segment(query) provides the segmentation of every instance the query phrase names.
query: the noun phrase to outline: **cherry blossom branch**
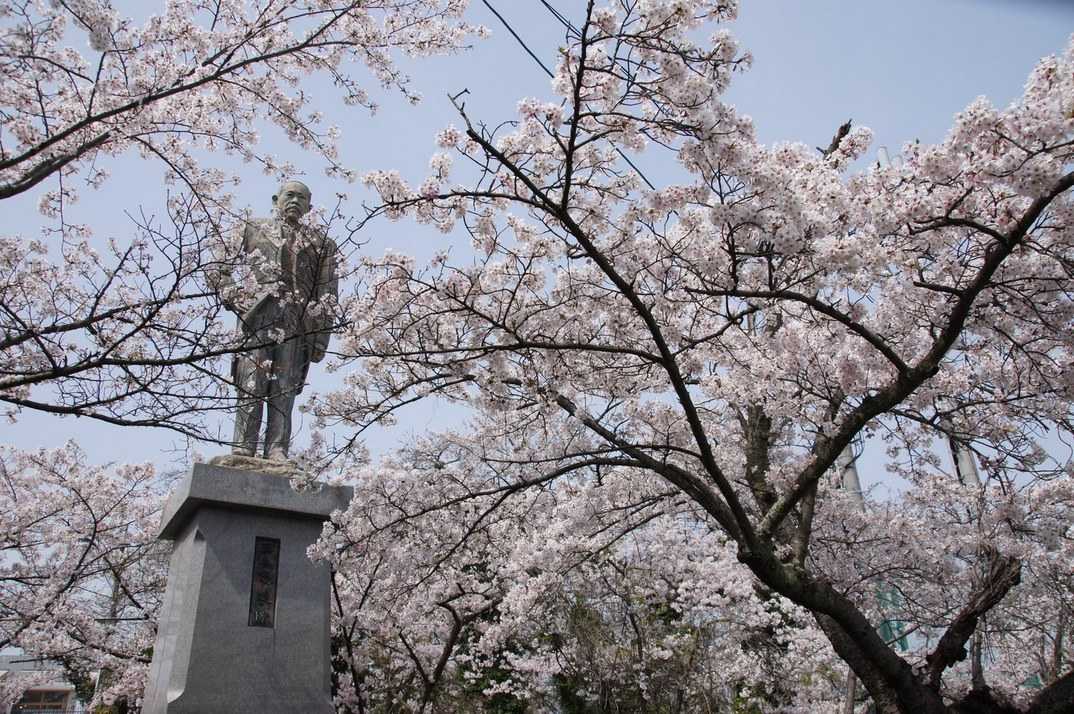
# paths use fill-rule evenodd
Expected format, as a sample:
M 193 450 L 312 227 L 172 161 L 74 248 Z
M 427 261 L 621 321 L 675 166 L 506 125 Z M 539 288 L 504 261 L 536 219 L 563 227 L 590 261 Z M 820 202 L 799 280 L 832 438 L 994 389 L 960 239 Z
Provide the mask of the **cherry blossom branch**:
M 926 658 L 928 666 L 928 683 L 938 690 L 943 670 L 966 658 L 965 644 L 974 633 L 982 616 L 991 610 L 1020 582 L 1022 565 L 1018 559 L 1000 554 L 992 549 L 988 555 L 982 582 L 956 617 L 948 626 L 946 631 L 933 650 Z
M 980 294 L 990 286 L 992 277 L 1004 262 L 1024 240 L 1031 227 L 1054 199 L 1074 187 L 1074 172 L 1070 172 L 1058 181 L 1043 195 L 1033 201 L 1007 236 L 989 247 L 984 263 L 970 284 L 964 288 L 947 315 L 944 326 L 926 354 L 916 363 L 883 388 L 864 398 L 858 407 L 851 412 L 832 436 L 820 438 L 814 448 L 813 462 L 796 477 L 794 487 L 783 495 L 765 515 L 759 529 L 761 536 L 770 536 L 810 486 L 815 482 L 831 467 L 838 455 L 867 422 L 894 407 L 939 371 L 941 361 L 959 337 L 971 308 Z
M 525 185 L 543 206 L 546 211 L 560 221 L 590 257 L 611 280 L 645 323 L 661 357 L 661 365 L 667 372 L 676 395 L 682 404 L 702 458 L 702 463 L 720 491 L 733 519 L 727 519 L 721 512 L 721 524 L 728 526 L 748 545 L 754 542 L 753 527 L 728 480 L 716 462 L 702 424 L 674 357 L 653 315 L 633 289 L 589 239 L 588 235 L 572 218 L 567 211 L 562 210 L 534 184 L 528 175 L 474 129 L 463 108 L 455 104 L 467 127 L 467 135 Z M 724 505 L 710 498 L 705 498 L 706 506 L 722 512 Z
M 719 290 L 686 288 L 687 292 L 720 297 L 733 297 L 745 299 L 780 300 L 802 303 L 817 312 L 836 321 L 863 339 L 884 356 L 896 369 L 899 373 L 905 373 L 909 368 L 903 360 L 885 340 L 851 317 L 823 300 L 790 290 L 759 291 L 753 290 Z

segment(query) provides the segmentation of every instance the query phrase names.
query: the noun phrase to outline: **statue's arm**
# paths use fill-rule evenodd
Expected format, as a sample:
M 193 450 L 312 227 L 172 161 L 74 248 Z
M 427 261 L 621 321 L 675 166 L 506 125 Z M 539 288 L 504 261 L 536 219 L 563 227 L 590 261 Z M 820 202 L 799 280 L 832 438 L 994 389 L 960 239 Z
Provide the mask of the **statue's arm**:
M 238 267 L 248 262 L 256 241 L 257 228 L 250 222 L 244 222 L 240 239 L 238 243 L 240 248 L 237 254 L 228 254 L 210 270 L 206 272 L 211 287 L 216 291 L 225 307 L 231 311 L 241 315 L 246 311 L 244 305 L 237 300 L 238 296 L 233 288 L 236 284 L 235 272 Z
M 331 308 L 338 301 L 338 249 L 334 241 L 326 237 L 324 241 L 321 256 L 319 274 L 321 278 L 318 282 L 315 294 L 318 305 L 316 330 L 309 341 L 311 347 L 309 357 L 312 362 L 319 362 L 324 358 L 330 340 L 334 314 Z
M 338 300 L 338 248 L 332 239 L 326 239 L 326 248 L 322 256 L 325 274 L 327 278 L 324 284 L 324 288 L 321 292 L 321 297 L 331 296 L 333 302 Z

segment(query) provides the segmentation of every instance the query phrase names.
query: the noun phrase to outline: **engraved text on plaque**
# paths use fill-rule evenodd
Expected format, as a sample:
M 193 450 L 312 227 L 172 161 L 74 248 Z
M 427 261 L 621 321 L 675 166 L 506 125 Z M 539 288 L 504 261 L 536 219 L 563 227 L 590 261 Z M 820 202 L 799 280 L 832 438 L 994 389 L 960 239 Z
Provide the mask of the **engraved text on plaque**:
M 280 543 L 279 539 L 256 537 L 255 542 L 248 625 L 262 627 L 274 627 L 279 559 Z

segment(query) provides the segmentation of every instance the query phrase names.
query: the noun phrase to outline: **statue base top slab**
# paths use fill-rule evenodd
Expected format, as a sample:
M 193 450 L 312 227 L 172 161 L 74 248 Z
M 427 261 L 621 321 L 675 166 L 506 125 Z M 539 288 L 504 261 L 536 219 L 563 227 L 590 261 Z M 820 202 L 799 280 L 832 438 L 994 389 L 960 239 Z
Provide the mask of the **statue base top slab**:
M 332 486 L 315 483 L 312 488 L 299 492 L 295 491 L 287 480 L 268 473 L 246 469 L 206 464 L 195 464 L 191 474 L 180 483 L 165 504 L 158 538 L 172 541 L 191 514 L 203 505 L 213 505 L 228 509 L 285 512 L 294 517 L 304 516 L 321 521 L 326 520 L 334 510 L 347 509 L 351 494 L 350 487 Z

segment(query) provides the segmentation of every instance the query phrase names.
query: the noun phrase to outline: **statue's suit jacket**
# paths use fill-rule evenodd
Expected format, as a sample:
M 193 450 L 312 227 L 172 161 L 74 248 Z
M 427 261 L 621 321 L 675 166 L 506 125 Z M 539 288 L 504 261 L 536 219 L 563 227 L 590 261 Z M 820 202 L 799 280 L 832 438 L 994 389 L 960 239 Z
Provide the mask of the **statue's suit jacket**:
M 272 219 L 254 219 L 246 223 L 243 231 L 242 250 L 250 259 L 254 276 L 264 289 L 250 305 L 239 306 L 240 319 L 246 331 L 255 331 L 265 324 L 264 316 L 271 311 L 277 323 L 283 317 L 283 328 L 287 336 L 300 340 L 302 358 L 297 386 L 300 390 L 310 363 L 323 359 L 330 339 L 334 312 L 324 299 L 330 295 L 332 303 L 338 297 L 337 248 L 334 242 L 325 235 L 302 226 L 286 230 L 282 222 Z

